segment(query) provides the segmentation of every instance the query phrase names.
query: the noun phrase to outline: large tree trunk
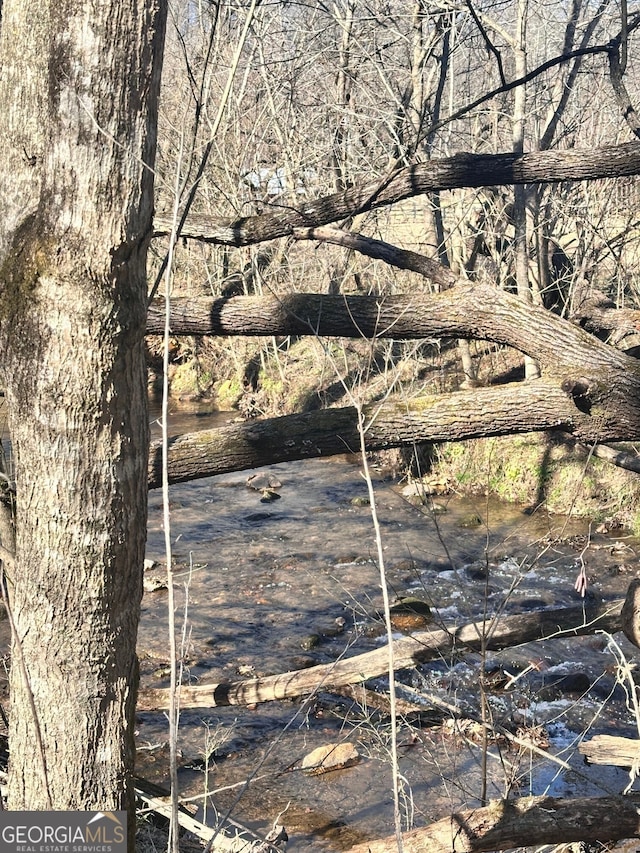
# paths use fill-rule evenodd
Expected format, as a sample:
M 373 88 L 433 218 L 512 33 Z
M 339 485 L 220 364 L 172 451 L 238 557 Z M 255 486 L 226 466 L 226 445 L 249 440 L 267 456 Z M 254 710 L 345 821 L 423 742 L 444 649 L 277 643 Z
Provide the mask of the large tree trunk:
M 60 3 L 56 0 L 5 0 L 2 11 L 0 98 L 1 178 L 0 258 L 2 378 L 8 401 L 17 480 L 16 564 L 8 583 L 15 626 L 11 688 L 9 807 L 13 809 L 122 809 L 132 804 L 129 782 L 134 758 L 133 725 L 137 683 L 136 643 L 146 523 L 148 425 L 143 340 L 146 311 L 146 250 L 151 231 L 157 101 L 165 15 L 164 0 Z

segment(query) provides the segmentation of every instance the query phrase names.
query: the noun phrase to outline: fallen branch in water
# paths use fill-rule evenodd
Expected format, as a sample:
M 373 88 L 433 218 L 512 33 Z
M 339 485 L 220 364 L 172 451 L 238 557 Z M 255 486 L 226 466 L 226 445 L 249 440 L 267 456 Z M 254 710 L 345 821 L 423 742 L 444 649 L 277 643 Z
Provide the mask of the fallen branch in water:
M 612 633 L 620 630 L 622 599 L 604 604 L 552 609 L 503 617 L 492 625 L 490 620 L 456 627 L 423 631 L 396 640 L 393 645 L 394 666 L 397 670 L 414 666 L 458 649 L 478 650 L 485 635 L 485 649 L 496 650 L 548 637 L 585 635 L 600 630 Z M 357 656 L 332 663 L 266 677 L 233 682 L 181 687 L 181 709 L 236 705 L 250 705 L 266 701 L 293 698 L 331 687 L 357 683 L 385 674 L 388 666 L 388 647 L 384 646 Z M 167 689 L 145 688 L 139 691 L 137 711 L 166 709 L 171 692 Z
M 611 841 L 640 836 L 640 794 L 624 796 L 569 798 L 554 798 L 545 796 L 493 801 L 486 807 L 457 812 L 424 828 L 405 833 L 402 837 L 404 853 L 476 853 L 509 849 L 525 846 L 586 841 Z M 383 839 L 355 845 L 347 853 L 391 853 L 397 849 L 395 835 Z
M 210 853 L 247 853 L 258 850 L 261 844 L 263 848 L 262 853 L 280 853 L 277 845 L 270 843 L 242 824 L 228 818 L 223 827 L 218 827 Z M 151 812 L 167 820 L 171 819 L 172 811 L 170 793 L 157 791 L 155 786 L 137 777 L 134 784 L 136 797 L 142 805 L 141 813 Z M 205 843 L 210 841 L 215 828 L 200 821 L 181 806 L 178 813 L 178 822 L 181 827 Z

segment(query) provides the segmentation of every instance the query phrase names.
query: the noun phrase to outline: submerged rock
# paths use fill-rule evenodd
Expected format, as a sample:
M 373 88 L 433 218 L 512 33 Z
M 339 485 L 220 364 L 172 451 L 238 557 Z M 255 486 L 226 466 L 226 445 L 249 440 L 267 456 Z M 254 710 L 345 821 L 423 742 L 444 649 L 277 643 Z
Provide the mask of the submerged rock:
M 301 648 L 306 651 L 310 651 L 320 645 L 321 640 L 321 636 L 315 632 L 304 637 L 303 638 L 300 643 Z
M 145 592 L 150 593 L 168 589 L 168 581 L 166 575 L 145 575 L 143 578 L 143 588 Z
M 262 496 L 260 499 L 261 503 L 268 503 L 276 500 L 281 498 L 281 496 L 278 492 L 268 489 L 264 489 L 262 492 Z
M 362 496 L 356 496 L 351 499 L 350 502 L 351 505 L 357 507 L 364 507 L 370 505 L 370 501 L 368 497 Z
M 422 599 L 415 596 L 407 596 L 401 598 L 390 606 L 390 614 L 392 626 L 397 630 L 407 633 L 423 630 L 432 622 L 433 618 L 429 604 Z
M 446 494 L 451 491 L 451 483 L 447 477 L 425 476 L 424 477 L 413 480 L 402 488 L 401 492 L 403 496 L 407 498 L 416 497 L 429 497 L 429 496 Z
M 480 515 L 476 513 L 469 513 L 461 518 L 458 523 L 459 526 L 463 528 L 469 528 L 471 529 L 480 527 L 484 523 Z

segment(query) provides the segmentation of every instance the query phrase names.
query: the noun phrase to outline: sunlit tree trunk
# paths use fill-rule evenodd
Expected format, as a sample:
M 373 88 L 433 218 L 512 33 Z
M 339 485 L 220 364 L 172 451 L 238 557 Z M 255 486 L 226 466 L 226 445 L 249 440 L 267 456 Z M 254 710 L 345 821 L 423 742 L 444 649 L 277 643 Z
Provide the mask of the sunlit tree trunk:
M 513 219 L 514 231 L 515 277 L 518 295 L 525 301 L 532 302 L 529 280 L 529 256 L 527 226 L 527 212 L 526 208 L 527 190 L 525 184 L 514 187 Z M 526 40 L 526 28 L 528 12 L 528 0 L 518 0 L 516 31 L 514 42 L 515 73 L 516 79 L 526 75 L 527 65 Z M 513 149 L 516 154 L 524 152 L 526 109 L 526 85 L 515 88 L 514 97 L 513 122 Z M 539 369 L 535 362 L 527 356 L 525 360 L 525 377 L 532 380 L 539 375 Z
M 136 643 L 145 539 L 148 436 L 143 340 L 146 311 L 146 251 L 151 232 L 157 101 L 165 15 L 164 0 L 75 0 L 4 0 L 0 41 L 0 137 L 2 141 L 0 227 L 0 334 L 2 382 L 7 396 L 17 478 L 16 560 L 8 584 L 15 627 L 11 686 L 9 805 L 10 809 L 122 809 L 132 804 L 128 783 L 133 767 L 133 728 L 137 680 Z
M 336 71 L 335 89 L 338 118 L 335 128 L 331 157 L 335 190 L 338 191 L 346 188 L 348 184 L 350 135 L 349 128 L 349 115 L 351 91 L 351 79 L 353 72 L 350 66 L 350 54 L 355 5 L 354 0 L 347 0 L 342 10 L 336 2 L 333 8 L 335 19 L 339 28 L 338 64 Z

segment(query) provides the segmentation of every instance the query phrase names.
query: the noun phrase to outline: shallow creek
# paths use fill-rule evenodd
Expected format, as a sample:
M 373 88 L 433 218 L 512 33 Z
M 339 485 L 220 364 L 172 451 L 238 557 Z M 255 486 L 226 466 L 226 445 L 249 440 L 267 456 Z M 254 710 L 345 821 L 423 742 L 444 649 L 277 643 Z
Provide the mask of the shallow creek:
M 382 597 L 373 523 L 358 459 L 345 457 L 271 466 L 268 471 L 280 481 L 279 498 L 269 501 L 246 485 L 249 470 L 171 487 L 170 509 L 179 627 L 184 624 L 186 680 L 191 683 L 217 683 L 283 672 L 358 654 L 383 645 Z M 389 718 L 351 699 L 320 692 L 310 701 L 269 702 L 258 706 L 186 710 L 181 714 L 179 776 L 183 795 L 197 798 L 213 790 L 207 820 L 232 808 L 234 818 L 264 834 L 282 810 L 292 850 L 344 850 L 355 843 L 393 833 Z M 412 505 L 394 483 L 373 472 L 390 597 L 413 596 L 429 604 L 433 622 L 453 627 L 498 611 L 511 614 L 581 601 L 573 588 L 582 560 L 589 580 L 589 595 L 606 600 L 622 597 L 636 570 L 640 542 L 617 531 L 597 532 L 587 524 L 489 501 L 438 495 L 435 510 Z M 553 639 L 491 654 L 485 666 L 497 681 L 489 690 L 489 712 L 496 723 L 513 733 L 534 738 L 548 756 L 560 756 L 570 770 L 501 739 L 488 745 L 487 797 L 516 793 L 588 794 L 623 790 L 629 779 L 627 771 L 585 765 L 576 748 L 582 732 L 638 735 L 622 689 L 615 684 L 616 658 L 605 635 L 567 640 Z M 398 731 L 403 821 L 416 827 L 448 814 L 454 808 L 477 805 L 481 790 L 482 746 L 479 726 L 460 722 L 427 702 L 419 726 L 413 717 L 403 720 Z M 401 698 L 417 703 L 426 693 L 478 717 L 479 654 L 434 661 L 397 675 Z M 139 642 L 142 686 L 166 687 L 168 655 L 166 589 L 145 593 Z M 138 773 L 166 785 L 168 755 L 166 718 L 159 712 L 138 715 Z M 303 756 L 320 745 L 348 740 L 357 747 L 361 760 L 353 767 L 309 777 L 298 769 Z M 164 553 L 161 493 L 150 493 L 147 557 L 161 564 L 146 571 L 148 588 L 164 575 Z M 230 417 L 194 412 L 171 416 L 173 434 L 209 427 Z M 420 616 L 397 630 L 425 629 Z M 632 656 L 632 647 L 618 634 L 615 638 L 626 655 Z M 237 803 L 242 782 L 253 778 Z M 384 677 L 367 686 L 384 689 Z

